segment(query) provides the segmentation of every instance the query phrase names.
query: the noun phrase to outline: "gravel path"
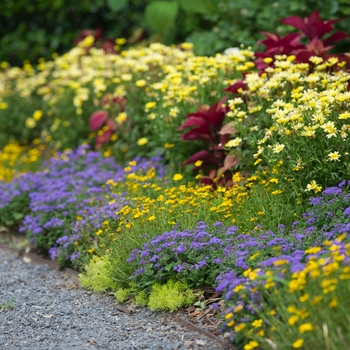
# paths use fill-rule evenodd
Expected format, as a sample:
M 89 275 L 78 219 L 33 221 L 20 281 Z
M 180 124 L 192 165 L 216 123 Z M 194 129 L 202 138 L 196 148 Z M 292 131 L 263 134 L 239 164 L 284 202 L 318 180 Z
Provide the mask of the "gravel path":
M 75 276 L 66 272 L 53 271 L 48 265 L 26 263 L 12 251 L 0 249 L 0 305 L 7 305 L 0 308 L 0 349 L 17 350 L 45 350 L 94 349 L 98 350 L 123 349 L 225 349 L 224 345 L 181 326 L 168 315 L 150 311 L 146 309 L 139 309 L 131 315 L 118 311 L 114 297 L 103 294 L 98 294 L 87 291 L 79 287 Z

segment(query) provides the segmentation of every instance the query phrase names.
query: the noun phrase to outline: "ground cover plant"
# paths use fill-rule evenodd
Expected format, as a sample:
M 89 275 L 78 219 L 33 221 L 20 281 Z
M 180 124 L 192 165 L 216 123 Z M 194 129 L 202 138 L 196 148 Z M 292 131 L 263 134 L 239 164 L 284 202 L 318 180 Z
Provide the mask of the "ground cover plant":
M 194 304 L 201 288 L 212 287 L 222 296 L 223 304 L 214 306 L 222 320 L 222 330 L 230 335 L 231 341 L 245 350 L 307 348 L 321 344 L 326 349 L 343 348 L 350 337 L 347 299 L 349 271 L 350 189 L 349 136 L 349 59 L 342 53 L 331 53 L 329 44 L 348 38 L 344 32 L 333 33 L 333 21 L 325 21 L 315 12 L 306 18 L 291 17 L 282 21 L 302 31 L 281 37 L 266 32 L 266 52 L 254 52 L 244 49 L 213 57 L 195 57 L 188 42 L 176 48 L 155 44 L 147 48 L 125 50 L 120 55 L 108 54 L 93 47 L 94 38 L 88 36 L 67 54 L 41 66 L 38 72 L 29 65 L 24 69 L 7 68 L 2 71 L 1 112 L 4 116 L 18 108 L 18 123 L 27 126 L 7 134 L 3 128 L 0 141 L 6 146 L 0 155 L 3 166 L 0 185 L 0 225 L 25 232 L 37 247 L 61 263 L 79 268 L 81 285 L 99 292 L 112 291 L 120 302 L 131 299 L 138 304 L 160 310 L 170 310 Z M 20 161 L 34 163 L 45 156 L 49 159 L 41 163 L 39 171 L 16 174 L 12 168 Z

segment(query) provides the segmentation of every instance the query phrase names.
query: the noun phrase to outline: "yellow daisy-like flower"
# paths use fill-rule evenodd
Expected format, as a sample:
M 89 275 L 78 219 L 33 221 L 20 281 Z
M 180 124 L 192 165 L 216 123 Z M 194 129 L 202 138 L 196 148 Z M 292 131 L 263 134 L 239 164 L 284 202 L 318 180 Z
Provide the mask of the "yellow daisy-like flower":
M 244 350 L 252 350 L 258 347 L 259 345 L 260 344 L 256 341 L 253 340 L 251 341 L 247 344 L 244 346 Z
M 238 137 L 235 137 L 237 138 L 228 141 L 225 145 L 225 147 L 231 147 L 229 148 L 237 147 L 242 141 L 242 139 Z
M 39 121 L 42 117 L 43 116 L 43 112 L 40 110 L 36 110 L 33 114 L 33 118 L 35 121 Z
M 295 341 L 292 345 L 293 348 L 298 349 L 302 347 L 304 342 L 304 341 L 303 339 L 299 339 Z
M 144 138 L 140 138 L 137 142 L 137 145 L 142 146 L 147 144 L 148 143 L 148 139 L 146 137 L 142 137 Z
M 277 143 L 273 149 L 273 152 L 275 153 L 279 153 L 286 147 L 284 146 L 286 145 L 282 144 Z
M 180 174 L 176 174 L 173 176 L 173 180 L 175 181 L 179 181 L 184 177 Z
M 332 152 L 327 155 L 328 159 L 328 160 L 333 161 L 339 161 L 340 157 L 341 157 L 338 151 L 334 151 L 336 152 Z
M 315 190 L 317 187 L 318 186 L 315 180 L 312 180 L 310 184 L 307 185 L 307 191 Z
M 36 121 L 32 118 L 27 118 L 25 123 L 26 127 L 31 129 L 35 127 L 36 125 Z
M 5 102 L 0 102 L 0 109 L 3 109 L 1 110 L 6 109 L 8 108 L 8 104 Z
M 175 147 L 175 144 L 165 143 L 164 146 L 164 148 L 169 149 Z
M 135 82 L 136 83 L 134 84 L 138 87 L 144 87 L 146 84 L 146 80 L 142 79 L 138 80 Z
M 147 104 L 146 102 L 145 109 L 147 113 L 148 111 L 156 106 L 156 102 L 148 102 Z
M 200 167 L 202 165 L 203 161 L 199 160 L 198 160 L 193 164 L 197 167 Z
M 312 324 L 310 323 L 305 323 L 303 324 L 302 324 L 298 327 L 299 331 L 299 333 L 303 334 L 303 333 L 314 330 L 314 328 Z

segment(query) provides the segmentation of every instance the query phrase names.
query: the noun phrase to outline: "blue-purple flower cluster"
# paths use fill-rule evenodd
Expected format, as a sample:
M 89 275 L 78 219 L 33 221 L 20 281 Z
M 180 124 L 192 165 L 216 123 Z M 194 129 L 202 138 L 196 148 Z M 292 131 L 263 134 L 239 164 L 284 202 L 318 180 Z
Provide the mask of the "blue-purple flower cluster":
M 133 278 L 141 288 L 160 280 L 171 279 L 186 279 L 192 287 L 208 285 L 212 286 L 217 285 L 217 291 L 225 294 L 225 299 L 229 300 L 234 293 L 234 288 L 248 280 L 243 274 L 247 269 L 263 268 L 273 268 L 279 265 L 279 261 L 283 261 L 289 264 L 292 273 L 303 270 L 307 261 L 324 255 L 327 249 L 322 249 L 314 254 L 308 254 L 304 251 L 311 247 L 321 245 L 326 240 L 332 240 L 344 234 L 349 235 L 350 241 L 350 203 L 349 183 L 341 182 L 338 187 L 327 188 L 320 196 L 310 200 L 310 208 L 299 222 L 294 222 L 288 230 L 282 223 L 276 233 L 258 226 L 248 234 L 240 234 L 237 226 L 224 227 L 219 221 L 210 227 L 204 222 L 199 222 L 195 229 L 180 231 L 175 227 L 172 231 L 163 233 L 144 244 L 143 248 L 133 250 L 128 261 L 134 265 Z M 333 219 L 319 228 L 318 224 L 323 223 L 325 216 Z
M 49 251 L 52 258 L 56 258 L 77 240 L 80 236 L 82 228 L 91 226 L 92 230 L 100 228 L 104 221 L 110 219 L 117 219 L 115 212 L 121 209 L 127 202 L 125 194 L 112 193 L 106 183 L 110 179 L 116 182 L 122 181 L 125 174 L 123 167 L 115 162 L 113 158 L 103 158 L 99 152 L 89 151 L 89 146 L 83 145 L 76 150 L 61 153 L 44 164 L 38 173 L 26 173 L 15 179 L 10 183 L 0 183 L 0 208 L 8 206 L 19 196 L 24 195 L 29 196 L 29 212 L 21 223 L 20 231 L 25 232 L 38 247 L 45 251 Z M 163 177 L 166 171 L 160 157 L 153 157 L 148 160 L 137 157 L 134 161 L 133 172 L 147 172 L 150 168 L 154 168 L 159 176 Z M 79 257 L 77 252 L 73 252 L 65 257 L 69 262 Z

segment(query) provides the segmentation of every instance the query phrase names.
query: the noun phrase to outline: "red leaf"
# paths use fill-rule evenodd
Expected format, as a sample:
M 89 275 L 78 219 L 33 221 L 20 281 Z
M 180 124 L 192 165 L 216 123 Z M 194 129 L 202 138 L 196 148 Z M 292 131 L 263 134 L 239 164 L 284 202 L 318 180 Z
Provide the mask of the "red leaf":
M 205 150 L 201 150 L 193 155 L 182 164 L 185 165 L 192 164 L 199 160 L 203 161 L 203 163 L 204 165 L 213 164 L 217 165 L 221 163 L 220 162 L 214 155 L 209 152 Z
M 112 135 L 113 135 L 113 131 L 111 130 L 106 130 L 102 135 L 98 135 L 95 140 L 95 143 L 98 149 L 100 148 L 102 144 L 109 142 Z
M 225 159 L 224 162 L 224 169 L 227 170 L 231 169 L 234 166 L 240 163 L 240 159 L 232 154 L 228 154 Z
M 238 94 L 239 93 L 238 90 L 242 89 L 244 91 L 248 89 L 243 81 L 244 80 L 241 80 L 237 82 L 225 89 L 224 91 L 226 91 L 230 92 L 234 94 Z
M 95 132 L 101 129 L 104 124 L 105 120 L 107 119 L 108 113 L 104 111 L 100 110 L 93 113 L 92 113 L 89 119 L 89 126 L 91 131 Z
M 327 38 L 323 40 L 324 45 L 329 45 L 335 42 L 349 37 L 345 32 L 340 32 L 340 31 L 333 34 Z
M 226 135 L 227 134 L 232 135 L 236 133 L 237 132 L 236 128 L 235 130 L 232 125 L 236 124 L 234 122 L 230 122 L 228 123 L 222 127 L 220 131 L 218 131 L 218 134 L 222 135 Z

